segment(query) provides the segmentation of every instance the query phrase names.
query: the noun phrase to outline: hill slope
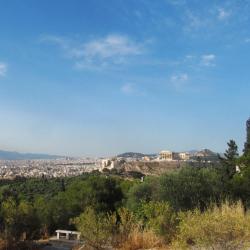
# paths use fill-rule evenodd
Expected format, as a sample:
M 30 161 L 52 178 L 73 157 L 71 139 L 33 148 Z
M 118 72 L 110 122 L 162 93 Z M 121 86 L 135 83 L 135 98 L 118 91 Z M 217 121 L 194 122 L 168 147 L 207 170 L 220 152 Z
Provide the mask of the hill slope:
M 52 155 L 44 154 L 26 153 L 21 153 L 17 152 L 9 151 L 0 150 L 0 160 L 26 160 L 43 159 L 54 159 L 59 158 L 62 156 Z

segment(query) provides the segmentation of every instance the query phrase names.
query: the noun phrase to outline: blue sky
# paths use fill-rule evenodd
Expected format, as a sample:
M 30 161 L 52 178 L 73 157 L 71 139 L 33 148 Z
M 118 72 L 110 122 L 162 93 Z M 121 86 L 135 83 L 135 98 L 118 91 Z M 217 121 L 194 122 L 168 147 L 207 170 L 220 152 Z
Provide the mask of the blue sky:
M 229 139 L 234 138 L 241 149 L 245 139 L 245 122 L 250 114 L 250 0 L 213 1 L 183 0 L 108 0 L 71 0 L 48 0 L 38 1 L 0 0 L 0 132 L 0 148 L 25 152 L 44 152 L 79 156 L 112 155 L 126 151 L 157 152 L 163 149 L 182 151 L 193 149 L 209 148 L 216 151 L 223 152 Z

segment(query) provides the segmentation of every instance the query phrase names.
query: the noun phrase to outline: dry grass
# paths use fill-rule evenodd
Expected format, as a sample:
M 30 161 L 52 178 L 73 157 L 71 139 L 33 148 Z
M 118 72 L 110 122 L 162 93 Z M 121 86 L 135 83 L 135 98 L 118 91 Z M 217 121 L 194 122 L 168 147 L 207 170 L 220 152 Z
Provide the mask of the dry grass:
M 227 250 L 246 249 L 249 247 L 250 231 L 250 215 L 244 211 L 244 209 L 241 203 L 231 205 L 226 203 L 219 207 L 215 206 L 202 213 L 198 210 L 188 212 L 184 214 L 179 226 L 179 231 L 172 247 L 174 249 L 194 249 L 206 249 Z
M 142 231 L 138 229 L 133 230 L 128 237 L 128 239 L 124 242 L 122 244 L 118 249 L 121 250 L 130 250 L 149 249 L 168 249 L 168 248 L 164 246 L 162 239 L 155 235 L 155 233 L 151 231 Z

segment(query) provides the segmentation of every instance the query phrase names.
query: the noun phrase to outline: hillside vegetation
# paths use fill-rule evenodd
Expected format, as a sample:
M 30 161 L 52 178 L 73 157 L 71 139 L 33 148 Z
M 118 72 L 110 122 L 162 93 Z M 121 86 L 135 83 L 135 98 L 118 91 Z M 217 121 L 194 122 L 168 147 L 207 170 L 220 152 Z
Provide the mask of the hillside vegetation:
M 148 176 L 142 183 L 140 178 L 128 179 L 120 177 L 118 173 L 112 173 L 102 174 L 95 172 L 77 177 L 58 179 L 25 179 L 0 182 L 0 235 L 5 249 L 33 249 L 31 244 L 33 240 L 49 237 L 57 229 L 79 230 L 85 242 L 87 249 L 121 249 L 128 250 L 158 248 L 159 249 L 244 249 L 248 246 L 250 238 L 250 217 L 249 213 L 250 205 L 250 152 L 246 151 L 243 156 L 239 157 L 236 144 L 230 140 L 224 157 L 220 159 L 220 165 L 207 167 L 203 166 L 197 167 L 188 166 L 157 176 Z M 240 172 L 236 172 L 236 165 L 240 167 Z M 25 243 L 27 248 L 22 248 Z

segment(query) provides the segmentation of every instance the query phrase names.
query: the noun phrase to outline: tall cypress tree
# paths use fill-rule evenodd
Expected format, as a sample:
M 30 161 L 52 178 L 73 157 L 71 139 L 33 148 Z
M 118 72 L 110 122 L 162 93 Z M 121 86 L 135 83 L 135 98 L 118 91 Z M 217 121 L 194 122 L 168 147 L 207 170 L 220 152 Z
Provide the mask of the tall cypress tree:
M 245 146 L 244 147 L 244 155 L 246 155 L 250 154 L 250 118 L 249 118 L 246 123 L 246 133 L 247 133 Z

